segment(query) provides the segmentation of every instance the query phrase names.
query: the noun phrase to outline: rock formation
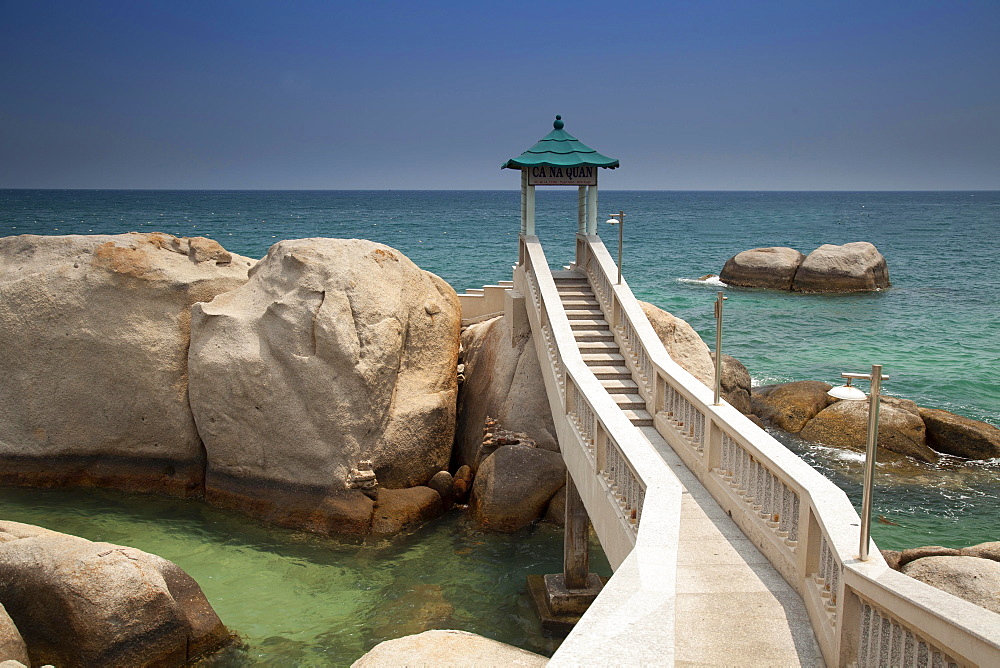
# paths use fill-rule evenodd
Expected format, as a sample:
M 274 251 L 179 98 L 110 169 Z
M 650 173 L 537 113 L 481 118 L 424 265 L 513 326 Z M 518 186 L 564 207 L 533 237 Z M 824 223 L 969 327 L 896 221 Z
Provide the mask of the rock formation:
M 792 289 L 799 292 L 850 292 L 879 290 L 890 286 L 889 275 L 885 259 L 873 244 L 866 242 L 854 242 L 840 246 L 829 244 L 821 246 L 808 255 L 795 273 Z
M 961 556 L 932 556 L 914 560 L 902 566 L 901 572 L 925 583 L 964 599 L 996 613 L 1000 613 L 1000 562 L 976 557 Z
M 808 422 L 833 401 L 826 393 L 833 387 L 821 381 L 796 381 L 791 383 L 763 386 L 753 389 L 751 400 L 752 412 L 760 418 L 785 431 L 796 433 L 800 432 Z
M 352 664 L 352 668 L 367 668 L 408 665 L 467 667 L 492 666 L 539 666 L 544 666 L 549 660 L 545 657 L 468 632 L 452 630 L 431 630 L 415 635 L 407 636 L 382 642 Z
M 724 399 L 743 414 L 752 414 L 751 403 L 752 381 L 750 374 L 744 365 L 735 358 L 723 353 L 721 394 Z M 714 367 L 715 353 L 711 352 L 711 357 Z M 714 384 L 710 385 L 714 390 Z
M 469 509 L 475 522 L 482 527 L 497 531 L 515 531 L 542 517 L 552 497 L 565 483 L 566 468 L 559 453 L 520 445 L 501 446 L 483 462 L 474 480 Z
M 190 306 L 244 284 L 253 260 L 228 253 L 215 241 L 155 233 L 83 236 L 19 236 L 0 238 L 0 370 L 0 482 L 43 486 L 88 485 L 185 495 L 201 494 L 205 459 L 201 441 L 189 408 L 187 359 Z
M 193 307 L 189 366 L 191 406 L 207 453 L 206 498 L 213 504 L 243 510 L 285 524 L 292 520 L 284 515 L 313 514 L 313 525 L 344 523 L 358 529 L 366 510 L 360 491 L 347 491 L 348 472 L 361 460 L 370 460 L 382 488 L 421 486 L 449 464 L 454 428 L 460 317 L 459 302 L 452 288 L 389 247 L 364 240 L 307 239 L 278 242 L 252 270 L 247 284 Z
M 650 324 L 672 359 L 708 387 L 714 387 L 714 364 L 708 347 L 693 328 L 685 321 L 660 308 L 648 303 L 640 301 L 639 303 Z
M 719 276 L 720 280 L 730 286 L 764 288 L 783 290 L 791 290 L 795 274 L 805 257 L 801 252 L 787 247 L 767 247 L 743 251 L 727 260 Z
M 774 289 L 809 293 L 873 291 L 889 287 L 890 283 L 886 260 L 870 242 L 853 242 L 842 245 L 825 244 L 806 256 L 796 250 L 785 247 L 760 248 L 743 251 L 728 260 L 720 273 L 720 280 L 730 286 Z
M 92 541 L 14 522 L 0 521 L 0 597 L 26 644 L 31 665 L 102 666 L 120 665 L 139 666 L 182 665 L 229 643 L 233 640 L 194 580 L 170 561 L 132 548 Z
M 939 452 L 969 459 L 985 460 L 1000 457 L 1000 429 L 989 424 L 960 416 L 943 410 L 927 408 L 919 408 L 919 414 L 926 426 L 928 445 Z
M 7 613 L 5 608 L 0 603 L 0 667 L 9 662 L 16 662 L 23 666 L 30 666 L 30 661 L 25 643 L 13 621 Z

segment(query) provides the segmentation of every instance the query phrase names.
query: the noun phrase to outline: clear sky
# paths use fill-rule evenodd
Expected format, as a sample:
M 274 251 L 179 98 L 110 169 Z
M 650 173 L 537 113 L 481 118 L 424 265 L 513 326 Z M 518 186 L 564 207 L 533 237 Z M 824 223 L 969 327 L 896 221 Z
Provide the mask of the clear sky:
M 605 2 L 452 2 L 184 0 L 106 2 L 0 0 L 0 187 L 103 188 L 514 189 L 518 176 L 498 167 L 548 133 L 555 113 L 564 116 L 567 132 L 621 162 L 623 169 L 602 173 L 602 189 L 822 190 L 1000 189 L 1000 1 L 728 2 L 721 1 Z

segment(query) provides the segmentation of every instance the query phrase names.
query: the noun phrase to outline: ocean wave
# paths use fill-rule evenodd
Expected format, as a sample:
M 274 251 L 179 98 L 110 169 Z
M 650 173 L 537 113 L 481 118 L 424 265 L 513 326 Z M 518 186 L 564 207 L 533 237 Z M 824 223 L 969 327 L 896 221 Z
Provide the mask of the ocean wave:
M 710 275 L 697 279 L 679 278 L 675 281 L 679 283 L 705 285 L 715 287 L 729 287 L 726 283 L 722 282 L 718 276 L 714 275 Z

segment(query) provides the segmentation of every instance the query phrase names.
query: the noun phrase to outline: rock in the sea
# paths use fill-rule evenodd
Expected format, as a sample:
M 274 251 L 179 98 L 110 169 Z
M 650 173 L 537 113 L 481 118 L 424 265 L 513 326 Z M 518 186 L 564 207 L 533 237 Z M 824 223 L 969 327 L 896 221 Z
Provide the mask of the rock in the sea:
M 462 464 L 456 472 L 453 478 L 453 493 L 455 503 L 465 503 L 471 491 L 473 480 L 473 474 L 470 466 Z
M 453 502 L 454 496 L 454 479 L 450 472 L 444 470 L 438 472 L 428 481 L 427 486 L 436 491 L 441 497 L 446 509 L 450 508 Z
M 510 532 L 515 531 L 542 517 L 551 498 L 565 483 L 566 470 L 561 455 L 555 452 L 518 445 L 510 445 L 499 448 L 483 462 L 476 476 L 471 495 L 470 508 L 474 521 L 482 527 L 497 531 Z
M 752 379 L 746 367 L 737 359 L 723 353 L 722 376 L 722 397 L 732 406 L 744 414 L 752 413 L 751 405 Z M 711 357 L 714 367 L 715 353 L 711 352 Z M 710 387 L 715 388 L 713 383 Z
M 192 308 L 190 363 L 190 402 L 207 453 L 206 496 L 209 502 L 280 520 L 284 497 L 343 498 L 349 471 L 364 460 L 371 460 L 381 486 L 399 488 L 422 485 L 449 463 L 454 430 L 460 309 L 455 290 L 390 247 L 364 240 L 306 239 L 278 242 L 252 270 L 247 284 Z
M 753 389 L 751 399 L 752 412 L 761 419 L 770 422 L 779 428 L 792 433 L 796 433 L 802 430 L 808 422 L 828 406 L 832 400 L 827 393 L 833 386 L 820 381 L 796 381 L 788 383 L 758 387 Z
M 685 321 L 660 308 L 646 302 L 638 301 L 650 324 L 672 359 L 683 368 L 708 387 L 714 387 L 714 364 L 708 347 L 693 328 Z
M 491 416 L 511 431 L 525 433 L 531 437 L 539 448 L 558 451 L 555 429 L 535 349 L 530 335 L 523 335 L 513 342 L 508 319 L 504 315 L 484 322 L 470 325 L 461 336 L 465 369 L 465 380 L 460 393 L 455 447 L 457 463 L 477 468 L 477 456 L 483 441 L 483 426 L 487 416 Z
M 352 668 L 373 668 L 387 666 L 449 666 L 459 668 L 479 668 L 483 666 L 544 666 L 549 660 L 545 657 L 468 632 L 453 630 L 430 630 L 422 633 L 382 642 L 352 664 Z
M 743 251 L 728 260 L 719 275 L 720 280 L 731 286 L 765 288 L 784 290 L 791 290 L 796 272 L 806 256 L 797 250 L 785 247 L 767 247 Z
M 802 262 L 795 274 L 791 289 L 801 292 L 843 292 L 872 291 L 890 287 L 889 275 L 885 259 L 872 243 L 866 242 L 854 242 L 839 246 L 825 243 L 808 255 Z
M 925 428 L 916 405 L 911 401 L 882 395 L 879 416 L 878 447 L 926 462 L 935 463 L 940 456 L 925 444 Z M 799 434 L 803 439 L 824 444 L 830 446 L 862 451 L 866 449 L 869 401 L 850 401 L 838 400 L 811 419 L 801 430 Z
M 401 489 L 379 489 L 372 520 L 371 533 L 382 535 L 394 534 L 402 530 L 438 516 L 443 512 L 444 504 L 438 492 L 426 486 L 416 486 L 411 488 Z
M 978 460 L 1000 458 L 1000 429 L 989 424 L 964 417 L 939 409 L 920 408 L 919 413 L 925 424 L 927 444 L 936 451 L 965 458 Z
M 0 521 L 0 599 L 23 637 L 33 666 L 48 663 L 61 666 L 141 666 L 182 665 L 231 642 L 230 634 L 214 612 L 197 583 L 176 565 L 162 558 L 132 548 L 92 541 L 14 522 Z
M 4 662 L 15 661 L 25 666 L 31 665 L 25 643 L 13 621 L 7 613 L 5 608 L 0 603 L 0 661 Z
M 991 541 L 960 549 L 961 556 L 970 556 L 987 559 L 1000 562 L 1000 541 Z
M 909 563 L 916 560 L 934 556 L 960 556 L 961 552 L 959 550 L 942 546 L 932 545 L 905 549 L 900 552 L 895 569 L 899 570 Z
M 20 236 L 0 238 L 0 387 L 0 482 L 44 486 L 78 485 L 115 487 L 132 491 L 153 491 L 185 496 L 201 493 L 204 464 L 203 449 L 189 405 L 187 361 L 191 305 L 244 284 L 253 260 L 229 253 L 213 240 L 151 233 L 83 236 Z
M 1000 613 L 1000 562 L 968 556 L 932 556 L 913 561 L 902 567 L 902 573 L 994 612 Z

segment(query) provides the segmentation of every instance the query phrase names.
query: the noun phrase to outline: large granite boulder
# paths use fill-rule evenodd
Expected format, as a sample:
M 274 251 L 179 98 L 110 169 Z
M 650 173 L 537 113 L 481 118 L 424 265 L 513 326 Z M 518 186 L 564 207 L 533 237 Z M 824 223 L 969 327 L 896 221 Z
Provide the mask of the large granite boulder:
M 714 387 L 714 364 L 708 347 L 697 333 L 687 322 L 656 306 L 645 302 L 638 301 L 650 324 L 672 359 L 683 368 L 708 387 Z
M 24 666 L 30 665 L 30 661 L 25 643 L 16 626 L 1 603 L 0 606 L 0 662 L 0 666 L 7 662 L 15 661 Z
M 52 664 L 60 666 L 144 666 L 182 665 L 231 642 L 231 636 L 211 607 L 197 583 L 176 565 L 162 558 L 131 548 L 92 541 L 14 522 L 0 521 L 0 598 L 26 643 L 31 665 Z
M 513 532 L 542 517 L 551 499 L 565 483 L 566 470 L 561 455 L 555 452 L 519 445 L 501 446 L 482 463 L 474 481 L 470 503 L 470 511 L 475 522 L 480 526 L 496 531 Z
M 541 374 L 541 369 L 530 334 L 524 334 L 513 341 L 508 320 L 505 315 L 467 327 L 461 337 L 466 377 L 460 392 L 455 447 L 456 463 L 475 468 L 484 435 L 483 429 L 487 416 L 494 418 L 510 431 L 528 434 L 539 448 L 556 451 L 558 447 L 553 420 Z
M 902 567 L 901 572 L 918 580 L 971 602 L 996 613 L 1000 613 L 1000 562 L 968 556 L 932 556 L 911 561 Z
M 720 280 L 731 286 L 765 288 L 784 290 L 792 290 L 793 278 L 806 256 L 794 249 L 785 247 L 767 247 L 743 251 L 727 260 L 719 276 Z
M 792 433 L 800 432 L 809 421 L 823 410 L 833 401 L 826 393 L 833 387 L 821 381 L 796 381 L 788 383 L 764 386 L 753 388 L 751 399 L 751 407 L 753 414 L 779 428 Z
M 184 495 L 201 493 L 204 464 L 203 448 L 189 405 L 187 379 L 190 306 L 245 283 L 252 260 L 229 253 L 214 241 L 154 233 L 82 236 L 21 236 L 0 238 L 0 404 L 0 482 L 46 486 L 93 485 Z
M 364 240 L 306 239 L 278 242 L 252 270 L 247 284 L 192 308 L 190 361 L 190 402 L 207 454 L 206 497 L 210 502 L 282 522 L 285 500 L 295 499 L 304 509 L 324 503 L 331 504 L 327 527 L 336 532 L 340 509 L 346 508 L 350 526 L 363 524 L 365 502 L 357 492 L 344 497 L 350 471 L 362 460 L 370 461 L 383 488 L 420 486 L 449 464 L 454 432 L 460 319 L 459 301 L 452 288 L 390 247 Z
M 889 287 L 890 283 L 888 271 L 885 259 L 875 246 L 868 242 L 854 242 L 839 246 L 825 243 L 808 255 L 802 262 L 795 274 L 791 289 L 800 292 L 842 292 L 873 291 Z
M 431 630 L 382 642 L 352 664 L 352 668 L 373 668 L 387 666 L 443 666 L 477 668 L 484 666 L 543 666 L 549 661 L 546 657 L 468 632 L 455 630 Z
M 920 408 L 919 413 L 926 427 L 927 444 L 936 451 L 965 458 L 979 460 L 1000 458 L 1000 429 L 989 424 L 964 417 L 939 409 Z
M 404 489 L 379 489 L 374 509 L 371 530 L 371 534 L 384 535 L 394 534 L 408 527 L 414 527 L 441 514 L 445 508 L 441 494 L 427 486 L 416 486 Z
M 748 370 L 740 361 L 735 358 L 723 353 L 722 360 L 722 380 L 721 389 L 722 397 L 732 406 L 744 414 L 752 414 L 751 404 L 752 380 Z M 711 352 L 711 356 L 714 367 L 715 353 Z M 710 386 L 714 389 L 714 385 Z
M 879 414 L 878 447 L 926 462 L 933 463 L 939 459 L 939 455 L 926 445 L 924 424 L 920 417 L 918 407 L 911 401 L 882 395 Z M 866 449 L 869 408 L 869 401 L 838 401 L 816 414 L 798 433 L 803 439 L 831 446 L 861 451 Z

